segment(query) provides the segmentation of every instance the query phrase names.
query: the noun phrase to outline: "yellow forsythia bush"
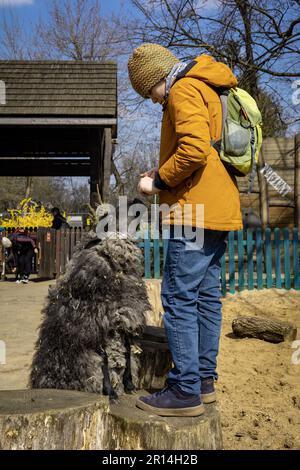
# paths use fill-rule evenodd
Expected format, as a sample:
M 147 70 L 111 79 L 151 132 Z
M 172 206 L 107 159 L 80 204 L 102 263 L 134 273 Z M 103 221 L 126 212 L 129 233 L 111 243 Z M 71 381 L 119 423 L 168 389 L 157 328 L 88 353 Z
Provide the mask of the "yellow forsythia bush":
M 0 219 L 0 226 L 7 228 L 18 227 L 51 227 L 53 218 L 52 214 L 48 213 L 45 207 L 34 202 L 31 202 L 31 198 L 27 199 L 23 199 L 19 204 L 17 209 L 9 209 L 10 217 L 6 218 Z

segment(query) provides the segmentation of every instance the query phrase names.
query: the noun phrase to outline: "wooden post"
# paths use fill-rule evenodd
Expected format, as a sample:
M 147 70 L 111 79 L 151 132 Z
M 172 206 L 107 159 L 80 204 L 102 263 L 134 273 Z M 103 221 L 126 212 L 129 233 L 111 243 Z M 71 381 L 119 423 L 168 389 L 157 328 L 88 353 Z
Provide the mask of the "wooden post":
M 244 279 L 244 231 L 240 229 L 237 233 L 237 240 L 238 248 L 237 246 L 238 252 L 238 287 L 239 291 L 240 291 L 244 290 L 244 284 L 245 280 Z
M 300 232 L 300 134 L 295 135 L 295 162 L 294 183 L 294 193 L 295 209 L 295 213 L 294 211 L 295 216 L 294 223 L 295 221 L 295 226 Z
M 234 239 L 235 231 L 230 231 L 228 235 L 228 254 L 229 274 L 229 290 L 231 294 L 235 293 L 235 260 Z
M 100 191 L 100 195 L 103 182 L 103 173 L 102 169 L 103 165 L 102 161 L 104 157 L 104 130 L 101 128 L 97 128 L 93 134 L 93 141 L 91 147 L 91 158 L 90 181 L 90 204 L 94 209 L 100 203 L 98 195 L 98 191 Z
M 103 176 L 102 193 L 102 197 L 104 202 L 107 202 L 109 194 L 109 190 L 111 170 L 112 148 L 112 133 L 111 128 L 105 128 L 104 131 L 104 143 L 103 166 Z
M 247 228 L 247 284 L 248 290 L 253 290 L 254 288 L 253 263 L 253 234 L 252 229 Z
M 99 202 L 98 192 L 99 192 L 103 203 L 108 201 L 111 170 L 112 146 L 112 134 L 110 126 L 109 128 L 97 129 L 92 146 L 91 174 L 90 179 L 90 202 L 92 207 L 95 207 Z
M 275 287 L 280 289 L 282 288 L 281 269 L 281 232 L 280 228 L 275 228 L 274 231 L 274 237 L 275 257 Z
M 262 228 L 264 229 L 268 226 L 269 222 L 269 205 L 268 188 L 266 180 L 264 176 L 260 171 L 265 165 L 264 152 L 266 145 L 265 140 L 262 144 L 261 150 L 259 155 L 259 159 L 257 168 L 258 182 L 259 189 L 260 207 L 260 216 L 262 224 Z

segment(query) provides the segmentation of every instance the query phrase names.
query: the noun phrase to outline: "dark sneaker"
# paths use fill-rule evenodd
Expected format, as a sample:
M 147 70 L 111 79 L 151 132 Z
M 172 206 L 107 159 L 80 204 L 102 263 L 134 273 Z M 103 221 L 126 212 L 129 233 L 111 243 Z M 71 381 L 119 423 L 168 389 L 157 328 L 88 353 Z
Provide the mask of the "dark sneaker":
M 216 401 L 216 392 L 214 386 L 214 379 L 213 377 L 209 377 L 201 380 L 201 399 L 204 404 L 208 404 Z
M 200 415 L 204 413 L 204 408 L 199 395 L 195 395 L 189 394 L 183 391 L 176 385 L 166 387 L 160 391 L 148 396 L 141 396 L 136 402 L 136 406 L 152 414 L 163 416 L 192 417 Z

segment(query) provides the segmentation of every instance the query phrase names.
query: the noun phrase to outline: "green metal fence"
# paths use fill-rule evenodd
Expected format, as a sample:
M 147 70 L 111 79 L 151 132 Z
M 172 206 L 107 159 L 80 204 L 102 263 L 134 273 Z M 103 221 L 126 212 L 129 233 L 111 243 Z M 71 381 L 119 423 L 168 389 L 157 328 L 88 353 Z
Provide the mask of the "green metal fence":
M 300 290 L 299 234 L 297 229 L 281 228 L 267 229 L 263 230 L 259 229 L 251 229 L 229 232 L 226 251 L 221 260 L 221 288 L 224 296 L 227 292 L 233 293 L 237 291 L 277 287 L 288 289 L 292 288 Z M 161 278 L 167 249 L 168 240 L 145 238 L 140 244 L 144 254 L 144 278 Z

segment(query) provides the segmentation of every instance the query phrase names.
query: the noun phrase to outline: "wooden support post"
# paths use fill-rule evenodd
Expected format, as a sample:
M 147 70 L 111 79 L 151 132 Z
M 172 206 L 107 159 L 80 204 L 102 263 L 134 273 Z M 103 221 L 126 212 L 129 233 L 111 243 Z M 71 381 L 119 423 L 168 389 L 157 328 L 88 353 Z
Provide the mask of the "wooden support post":
M 105 128 L 104 131 L 104 143 L 103 166 L 103 176 L 102 193 L 102 197 L 104 202 L 107 202 L 109 194 L 109 190 L 111 171 L 112 148 L 112 133 L 111 128 Z
M 91 154 L 90 181 L 90 203 L 93 208 L 97 208 L 95 207 L 100 203 L 98 193 L 99 191 L 102 197 L 101 190 L 103 183 L 103 169 L 104 147 L 104 129 L 96 128 L 93 134 L 93 140 L 91 148 Z
M 111 170 L 112 146 L 112 135 L 111 128 L 106 128 L 104 129 L 97 129 L 92 147 L 91 171 L 90 184 L 90 202 L 92 207 L 95 207 L 99 202 L 98 192 L 99 192 L 103 203 L 108 201 Z
M 260 208 L 260 216 L 262 224 L 262 228 L 264 229 L 268 226 L 269 222 L 269 214 L 268 193 L 268 189 L 267 182 L 264 176 L 260 171 L 265 165 L 264 153 L 266 142 L 263 142 L 259 156 L 258 167 L 257 165 L 258 184 L 259 188 Z
M 296 229 L 297 228 L 299 232 L 300 230 L 300 134 L 295 135 L 295 160 L 294 183 L 294 199 L 295 209 L 294 213 L 295 217 L 294 220 Z

